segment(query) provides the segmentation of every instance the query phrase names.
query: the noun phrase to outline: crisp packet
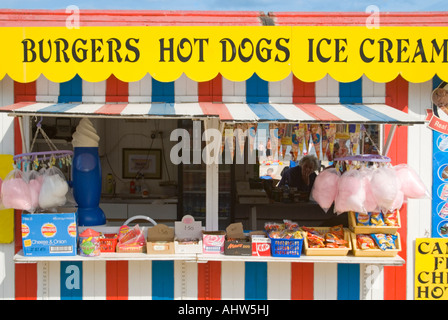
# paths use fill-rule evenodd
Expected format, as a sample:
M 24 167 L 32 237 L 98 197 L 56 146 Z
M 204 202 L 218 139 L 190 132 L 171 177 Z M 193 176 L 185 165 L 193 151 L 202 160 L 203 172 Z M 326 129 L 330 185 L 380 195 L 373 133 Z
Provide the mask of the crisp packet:
M 356 212 L 356 222 L 358 226 L 369 226 L 370 224 L 370 215 L 367 213 L 362 213 Z
M 385 225 L 382 213 L 380 212 L 372 212 L 370 215 L 370 225 L 373 226 L 383 226 Z
M 329 228 L 329 232 L 333 233 L 334 234 L 341 239 L 344 239 L 344 235 L 343 224 L 335 226 Z
M 398 226 L 398 221 L 397 210 L 394 211 L 390 212 L 388 212 L 383 214 L 384 219 L 384 223 L 388 226 Z
M 372 249 L 376 248 L 375 247 L 375 242 L 371 236 L 366 234 L 357 234 L 356 237 L 357 242 L 358 246 L 361 250 Z
M 274 231 L 279 231 L 284 229 L 284 224 L 279 223 L 275 222 L 266 222 L 264 226 L 265 230 L 268 234 Z
M 395 242 L 395 241 L 397 237 L 396 235 L 382 234 L 372 234 L 372 236 L 374 239 L 379 248 L 384 251 L 385 250 L 396 249 Z
M 285 229 L 290 230 L 297 230 L 298 226 L 299 227 L 297 222 L 294 222 L 290 220 L 285 220 L 287 219 L 283 220 L 285 227 Z

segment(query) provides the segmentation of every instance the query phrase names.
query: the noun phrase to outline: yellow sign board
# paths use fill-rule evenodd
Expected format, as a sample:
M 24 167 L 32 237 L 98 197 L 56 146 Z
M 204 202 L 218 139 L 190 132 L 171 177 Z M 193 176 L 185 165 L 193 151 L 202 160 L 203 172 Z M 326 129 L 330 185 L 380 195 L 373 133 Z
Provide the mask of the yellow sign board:
M 424 82 L 436 75 L 448 81 L 448 33 L 446 27 L 384 27 L 373 29 L 357 26 L 335 27 L 313 26 L 255 26 L 251 27 L 233 26 L 197 27 L 193 26 L 171 27 L 131 27 L 82 27 L 78 29 L 70 29 L 62 27 L 0 27 L 3 50 L 0 50 L 0 79 L 7 74 L 16 81 L 23 82 L 35 81 L 41 73 L 54 82 L 66 82 L 78 74 L 87 81 L 94 82 L 105 80 L 113 73 L 119 79 L 127 82 L 138 81 L 148 73 L 159 81 L 174 81 L 184 73 L 197 82 L 210 80 L 219 74 L 232 81 L 245 81 L 255 73 L 263 79 L 269 81 L 278 81 L 287 77 L 291 72 L 301 80 L 310 82 L 320 80 L 327 74 L 341 82 L 355 81 L 364 74 L 374 82 L 388 82 L 400 74 L 409 82 Z
M 415 253 L 416 257 L 415 262 L 415 285 L 414 300 L 448 300 L 448 239 L 442 238 L 422 238 L 420 239 L 416 239 L 416 249 Z

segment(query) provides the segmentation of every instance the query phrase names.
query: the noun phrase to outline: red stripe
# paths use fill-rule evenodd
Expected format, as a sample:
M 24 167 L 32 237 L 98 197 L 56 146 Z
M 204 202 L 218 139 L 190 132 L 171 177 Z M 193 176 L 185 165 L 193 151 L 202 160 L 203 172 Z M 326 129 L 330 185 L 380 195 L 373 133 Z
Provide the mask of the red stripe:
M 20 102 L 12 105 L 0 107 L 0 110 L 16 110 L 25 107 L 29 105 L 35 104 L 37 102 Z
M 212 116 L 213 115 L 218 115 L 221 120 L 232 120 L 233 118 L 225 104 L 219 103 L 204 102 L 200 102 L 199 104 L 204 114 Z
M 365 26 L 369 21 L 370 13 L 358 12 L 278 12 L 268 13 L 275 20 L 275 25 L 302 26 Z M 388 12 L 379 14 L 379 18 L 381 22 L 381 26 L 448 26 L 448 17 L 447 12 Z
M 384 267 L 384 300 L 406 300 L 406 265 L 394 267 Z M 396 79 L 386 84 L 386 104 L 391 106 L 404 112 L 408 112 L 408 92 L 409 84 L 400 75 Z M 406 126 L 398 126 L 391 144 L 388 156 L 391 158 L 392 165 L 407 163 L 408 132 Z M 400 211 L 401 228 L 399 230 L 402 249 L 399 255 L 406 260 L 407 252 L 407 206 L 405 203 Z M 385 125 L 385 137 L 386 139 L 391 128 L 390 125 Z
M 102 107 L 95 111 L 95 114 L 104 114 L 117 115 L 121 113 L 127 105 L 128 104 L 105 104 L 107 105 L 103 105 Z
M 31 82 L 27 83 L 22 83 L 14 81 L 14 99 L 15 103 L 21 102 L 25 102 L 36 101 L 36 81 Z
M 210 261 L 206 263 L 198 263 L 198 300 L 221 300 L 221 261 Z
M 291 265 L 291 300 L 314 300 L 314 263 L 302 263 L 292 262 Z
M 331 113 L 330 113 L 319 106 L 315 104 L 295 104 L 296 106 L 297 107 L 306 113 L 310 116 L 317 120 L 328 121 L 340 121 L 342 120 Z
M 128 285 L 128 261 L 106 261 L 106 300 L 127 300 L 129 292 Z
M 293 103 L 315 103 L 316 99 L 315 98 L 315 82 L 304 82 L 300 80 L 295 76 L 293 74 Z
M 129 90 L 129 86 L 128 82 L 124 82 L 118 79 L 113 75 L 112 75 L 107 79 L 106 84 L 106 102 L 128 102 Z
M 15 286 L 14 290 L 15 294 L 15 299 L 20 300 L 37 300 L 37 263 L 26 263 L 24 264 L 15 264 Z M 14 102 L 16 103 L 24 101 L 35 101 L 36 89 L 36 83 L 34 82 L 24 84 L 22 83 L 14 82 Z M 15 227 L 14 232 L 14 240 L 15 254 L 22 249 L 21 218 L 21 211 L 15 211 L 14 223 Z M 19 125 L 19 120 L 16 116 L 14 119 L 14 154 L 22 154 L 22 144 L 21 133 Z
M 222 102 L 222 77 L 223 76 L 219 75 L 213 79 L 209 81 L 202 82 L 198 82 L 198 101 L 201 102 Z
M 82 9 L 79 16 L 80 26 L 158 26 L 215 25 L 261 25 L 260 16 L 260 11 L 185 11 L 175 10 L 171 11 L 165 10 L 106 10 L 102 11 L 98 10 L 86 10 Z M 0 26 L 8 27 L 43 26 L 54 26 L 65 27 L 67 22 L 72 17 L 72 13 L 66 13 L 65 10 L 46 10 L 0 9 Z

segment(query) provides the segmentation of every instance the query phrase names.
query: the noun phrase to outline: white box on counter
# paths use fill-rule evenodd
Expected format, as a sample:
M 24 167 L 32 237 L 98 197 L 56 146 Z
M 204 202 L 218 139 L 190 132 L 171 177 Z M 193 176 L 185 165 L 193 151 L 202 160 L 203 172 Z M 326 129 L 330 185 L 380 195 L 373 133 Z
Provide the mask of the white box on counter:
M 174 234 L 175 232 L 174 245 L 175 253 L 183 254 L 202 253 L 202 223 L 199 221 L 195 221 L 191 215 L 185 215 L 181 221 L 175 221 Z

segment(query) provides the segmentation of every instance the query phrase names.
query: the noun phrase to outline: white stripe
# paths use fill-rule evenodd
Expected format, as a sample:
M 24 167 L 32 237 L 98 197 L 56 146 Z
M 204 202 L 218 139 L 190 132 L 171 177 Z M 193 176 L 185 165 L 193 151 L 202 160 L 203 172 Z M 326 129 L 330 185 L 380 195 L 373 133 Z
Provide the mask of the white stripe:
M 174 263 L 174 300 L 197 300 L 198 296 L 198 264 L 189 262 L 176 260 Z
M 83 300 L 106 300 L 106 261 L 83 261 Z
M 129 104 L 125 107 L 121 113 L 121 115 L 147 115 L 151 107 L 151 104 L 149 103 L 145 103 L 147 104 Z
M 235 121 L 256 121 L 259 119 L 253 111 L 249 108 L 247 104 L 243 104 L 236 103 L 232 104 L 226 104 L 226 106 L 230 113 L 232 117 Z
M 418 119 L 412 116 L 411 116 L 404 112 L 389 106 L 380 104 L 369 104 L 367 106 L 375 110 L 399 121 L 408 122 L 406 121 L 418 120 Z
M 37 112 L 42 109 L 53 105 L 56 103 L 35 103 L 21 108 L 19 109 L 13 110 L 16 111 L 33 112 Z
M 131 104 L 132 103 L 151 102 L 152 86 L 152 79 L 151 75 L 147 74 L 141 80 L 133 82 L 129 82 L 129 95 L 128 100 Z
M 105 103 L 106 99 L 106 80 L 97 82 L 90 82 L 83 80 L 82 81 L 82 102 L 85 103 Z
M 203 115 L 203 112 L 199 104 L 200 103 L 176 103 L 174 104 L 175 114 L 178 115 L 192 115 L 190 116 L 199 115 Z
M 372 265 L 360 264 L 360 300 L 384 300 L 384 267 L 381 265 Z
M 291 300 L 291 262 L 267 262 L 267 300 L 273 300 L 275 299 L 280 300 Z
M 198 102 L 198 82 L 194 81 L 189 78 L 183 73 L 177 80 L 175 80 L 174 86 L 175 94 L 174 92 L 175 98 L 175 103 L 190 102 Z
M 222 81 L 222 101 L 225 103 L 244 103 L 246 100 L 246 82 L 244 81 L 236 82 L 230 81 L 226 79 L 223 76 Z
M 370 104 L 374 103 L 379 104 L 383 104 L 385 103 L 385 99 L 386 91 L 385 93 L 386 84 L 384 83 L 378 83 L 374 82 L 364 75 L 362 77 L 362 100 L 364 104 Z
M 316 119 L 312 117 L 307 114 L 299 108 L 297 106 L 290 104 L 272 104 L 270 105 L 287 119 L 298 121 L 312 121 Z
M 59 91 L 59 83 L 52 82 L 47 79 L 44 75 L 41 75 L 36 81 L 36 101 L 39 102 L 51 102 L 55 103 L 58 101 Z
M 334 115 L 344 121 L 353 122 L 366 122 L 370 121 L 370 120 L 347 108 L 342 105 L 338 104 L 334 105 L 320 105 L 322 104 L 318 105 L 323 109 Z
M 291 72 L 290 75 L 284 79 L 280 81 L 268 82 L 269 90 L 269 103 L 292 103 L 293 87 L 293 76 Z
M 244 300 L 245 296 L 245 261 L 237 262 L 221 261 L 221 300 Z
M 314 263 L 314 300 L 337 300 L 337 264 L 333 263 Z
M 146 300 L 151 299 L 152 293 L 151 287 L 152 285 L 152 261 L 128 261 L 128 300 Z
M 328 75 L 323 78 L 315 83 L 315 88 L 316 102 L 317 104 L 338 103 L 340 102 L 339 95 L 339 82 L 334 79 Z
M 46 279 L 48 283 L 47 285 L 48 295 L 48 299 L 53 300 L 58 300 L 62 297 L 60 296 L 61 290 L 61 285 L 60 276 L 61 272 L 60 269 L 61 263 L 58 261 L 57 261 L 48 262 L 47 278 L 43 279 L 43 281 Z M 79 279 L 80 281 L 83 279 Z
M 103 106 L 103 104 L 78 104 L 67 112 L 71 113 L 88 114 L 92 114 Z

